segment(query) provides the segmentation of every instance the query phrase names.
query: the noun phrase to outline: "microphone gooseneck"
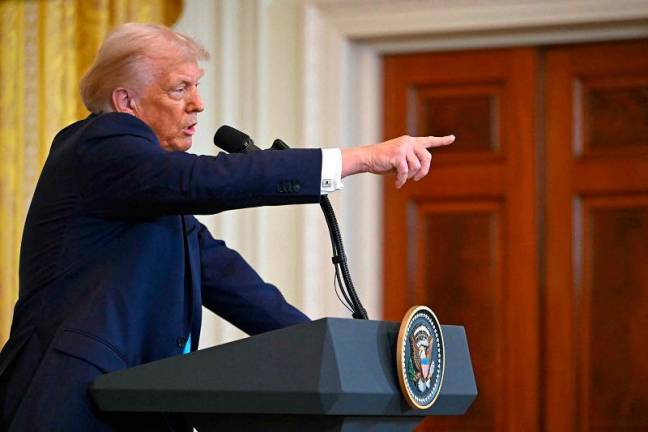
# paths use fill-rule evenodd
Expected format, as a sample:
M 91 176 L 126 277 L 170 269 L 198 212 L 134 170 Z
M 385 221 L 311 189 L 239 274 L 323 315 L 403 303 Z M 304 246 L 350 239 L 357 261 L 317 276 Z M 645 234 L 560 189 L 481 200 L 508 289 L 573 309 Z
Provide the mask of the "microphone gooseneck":
M 324 214 L 331 240 L 333 253 L 332 261 L 335 268 L 335 277 L 346 303 L 341 302 L 351 310 L 354 319 L 368 319 L 368 314 L 362 305 L 354 287 L 348 267 L 340 230 L 331 203 L 326 195 L 321 197 L 320 206 Z M 214 144 L 220 148 L 230 153 L 247 153 L 254 151 L 261 150 L 253 144 L 252 139 L 246 134 L 228 126 L 221 126 L 214 136 Z M 289 145 L 277 138 L 273 143 L 271 150 L 280 150 L 289 149 Z M 340 272 L 343 277 L 340 281 Z
M 340 287 L 343 296 L 346 301 L 346 305 L 350 306 L 353 318 L 358 319 L 368 319 L 368 315 L 359 298 L 356 291 L 349 271 L 341 235 L 334 211 L 327 195 L 321 196 L 320 206 L 324 214 L 331 240 L 333 252 L 332 262 L 335 268 L 335 276 Z M 280 139 L 276 139 L 271 148 L 277 150 L 289 149 L 288 145 Z M 341 272 L 343 283 L 340 279 Z

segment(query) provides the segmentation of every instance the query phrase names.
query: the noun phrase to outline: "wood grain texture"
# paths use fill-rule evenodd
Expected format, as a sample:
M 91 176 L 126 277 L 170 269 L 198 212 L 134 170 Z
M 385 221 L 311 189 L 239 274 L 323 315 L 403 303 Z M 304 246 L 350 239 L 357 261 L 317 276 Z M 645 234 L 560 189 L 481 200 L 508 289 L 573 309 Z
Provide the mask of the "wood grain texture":
M 480 399 L 461 420 L 461 427 L 468 429 L 495 429 L 498 398 L 494 397 L 502 384 L 505 374 L 503 369 L 491 367 L 503 362 L 505 354 L 505 325 L 500 309 L 504 296 L 502 280 L 503 267 L 501 257 L 506 255 L 502 242 L 503 205 L 500 201 L 482 202 L 449 202 L 417 203 L 417 215 L 413 225 L 416 233 L 415 250 L 412 255 L 416 256 L 415 304 L 434 305 L 437 316 L 447 323 L 460 323 L 465 326 L 471 352 L 475 358 L 474 371 L 479 378 L 479 394 L 488 396 Z M 434 427 L 450 428 L 457 427 L 455 419 L 435 420 Z
M 548 50 L 546 66 L 546 252 L 546 285 L 544 333 L 548 336 L 544 351 L 544 430 L 605 431 L 633 431 L 646 429 L 648 407 L 646 350 L 636 329 L 646 327 L 648 316 L 644 305 L 648 291 L 646 271 L 648 240 L 645 229 L 648 188 L 648 148 L 644 145 L 645 124 L 630 120 L 644 116 L 645 107 L 637 106 L 648 78 L 648 41 L 556 47 Z
M 648 144 L 648 77 L 642 76 L 616 76 L 603 78 L 583 80 L 577 88 L 577 97 L 581 96 L 584 145 L 585 151 L 610 153 L 635 148 L 639 151 L 644 151 Z
M 648 241 L 648 194 L 638 195 L 586 198 L 583 202 L 583 266 L 582 303 L 579 307 L 577 326 L 581 341 L 581 361 L 578 371 L 582 412 L 581 430 L 613 431 L 636 430 L 648 430 L 648 369 L 644 360 L 648 358 L 648 346 L 645 342 L 645 331 L 648 327 Z
M 534 49 L 498 50 L 392 56 L 385 57 L 385 136 L 455 133 L 457 150 L 434 152 L 432 173 L 419 183 L 410 183 L 397 192 L 386 179 L 384 204 L 385 230 L 385 318 L 399 320 L 410 305 L 419 302 L 430 306 L 444 322 L 466 325 L 480 395 L 466 416 L 459 418 L 430 418 L 420 430 L 469 431 L 474 430 L 537 431 L 539 402 L 538 381 L 538 300 L 536 212 L 535 203 L 536 184 L 535 121 L 531 113 L 535 105 L 537 55 Z M 460 147 L 464 128 L 468 145 Z M 440 114 L 443 104 L 448 106 L 448 114 Z
M 397 192 L 385 181 L 385 316 L 398 320 L 412 303 L 425 303 L 437 312 L 442 323 L 446 318 L 466 326 L 480 394 L 468 414 L 462 418 L 427 420 L 420 430 L 469 431 L 635 431 L 648 429 L 648 370 L 644 328 L 648 328 L 648 220 L 648 151 L 646 93 L 648 83 L 648 40 L 552 47 L 393 56 L 385 58 L 385 136 L 452 132 L 460 144 L 465 123 L 469 144 L 459 150 L 435 152 L 430 176 Z M 487 98 L 497 100 L 496 115 L 487 115 Z M 440 114 L 445 103 L 450 112 Z
M 496 83 L 491 85 L 459 85 L 448 87 L 420 87 L 413 92 L 416 99 L 412 101 L 411 109 L 415 111 L 416 124 L 409 126 L 418 135 L 428 135 L 441 136 L 461 132 L 461 140 L 454 145 L 444 149 L 444 154 L 486 153 L 495 156 L 500 153 L 499 127 L 500 117 L 499 109 L 502 87 Z M 458 163 L 464 158 L 457 158 Z

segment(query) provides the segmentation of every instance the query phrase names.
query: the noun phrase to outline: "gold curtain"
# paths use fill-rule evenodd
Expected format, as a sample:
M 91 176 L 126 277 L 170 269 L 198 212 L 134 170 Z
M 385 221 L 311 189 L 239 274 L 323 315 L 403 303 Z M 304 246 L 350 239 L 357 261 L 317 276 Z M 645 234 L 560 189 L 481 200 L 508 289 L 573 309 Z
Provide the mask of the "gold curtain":
M 79 79 L 92 62 L 102 40 L 110 29 L 123 22 L 148 22 L 172 25 L 180 15 L 183 0 L 0 0 L 0 324 L 0 347 L 4 344 L 8 336 L 14 306 L 18 293 L 18 266 L 19 250 L 25 216 L 39 174 L 48 152 L 52 138 L 62 127 L 88 115 L 81 102 L 78 90 Z

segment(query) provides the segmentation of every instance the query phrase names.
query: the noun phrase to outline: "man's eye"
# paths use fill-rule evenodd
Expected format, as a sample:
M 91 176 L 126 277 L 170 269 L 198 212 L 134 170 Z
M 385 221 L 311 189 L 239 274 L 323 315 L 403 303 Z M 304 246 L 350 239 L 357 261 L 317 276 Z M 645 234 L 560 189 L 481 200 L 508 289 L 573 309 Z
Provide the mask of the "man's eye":
M 169 96 L 175 99 L 179 99 L 184 97 L 185 93 L 185 88 L 183 87 L 176 87 L 178 88 L 173 88 L 168 92 Z

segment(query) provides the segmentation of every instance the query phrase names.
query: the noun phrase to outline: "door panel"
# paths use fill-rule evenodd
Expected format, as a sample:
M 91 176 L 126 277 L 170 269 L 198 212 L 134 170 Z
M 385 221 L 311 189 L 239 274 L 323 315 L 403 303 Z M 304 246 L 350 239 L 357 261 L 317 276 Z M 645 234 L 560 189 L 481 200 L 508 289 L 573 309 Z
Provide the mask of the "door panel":
M 479 353 L 479 360 L 474 363 L 474 372 L 479 378 L 479 394 L 496 395 L 503 378 L 503 371 L 490 366 L 500 363 L 505 341 L 504 327 L 499 306 L 503 301 L 502 266 L 501 256 L 505 255 L 501 237 L 504 216 L 502 203 L 496 200 L 485 202 L 462 201 L 435 203 L 422 203 L 418 205 L 416 219 L 411 226 L 417 234 L 415 256 L 418 279 L 415 283 L 415 304 L 432 305 L 446 323 L 465 323 L 471 353 Z M 475 404 L 470 413 L 475 428 L 487 425 L 490 429 L 495 426 L 498 401 L 496 397 L 486 397 L 481 404 Z M 445 421 L 446 426 L 453 426 L 452 422 Z
M 444 149 L 444 155 L 460 154 L 464 157 L 472 153 L 493 157 L 501 154 L 499 132 L 500 113 L 499 108 L 503 89 L 501 84 L 465 85 L 419 87 L 411 94 L 416 98 L 412 101 L 411 110 L 416 112 L 416 123 L 408 128 L 422 135 L 443 135 L 456 133 L 461 130 L 461 141 L 455 146 L 451 146 Z
M 582 301 L 577 327 L 581 334 L 580 384 L 581 404 L 583 412 L 582 430 L 648 430 L 647 396 L 648 374 L 646 363 L 648 356 L 648 346 L 645 342 L 648 325 L 648 231 L 648 195 L 617 197 L 589 198 L 583 199 L 583 284 Z
M 611 431 L 648 430 L 648 349 L 643 341 L 648 321 L 648 162 L 648 42 L 640 41 L 553 48 L 547 54 L 546 126 L 547 148 L 547 249 L 546 326 L 547 341 L 545 353 L 546 381 L 546 430 Z
M 427 304 L 435 311 L 442 322 L 466 326 L 480 396 L 465 417 L 427 419 L 421 430 L 467 431 L 474 430 L 537 430 L 538 311 L 537 254 L 536 245 L 534 119 L 524 114 L 535 106 L 537 55 L 531 48 L 472 52 L 391 56 L 385 58 L 385 136 L 457 134 L 457 143 L 433 153 L 433 174 L 396 192 L 389 178 L 385 184 L 385 317 L 399 321 L 411 304 Z
M 582 126 L 575 128 L 575 132 L 583 136 L 575 143 L 584 150 L 577 153 L 587 156 L 624 153 L 633 150 L 641 152 L 648 143 L 647 139 L 648 135 L 648 77 L 632 75 L 609 76 L 590 78 L 581 78 L 576 81 L 576 98 L 575 105 L 581 112 L 575 112 L 582 122 Z

